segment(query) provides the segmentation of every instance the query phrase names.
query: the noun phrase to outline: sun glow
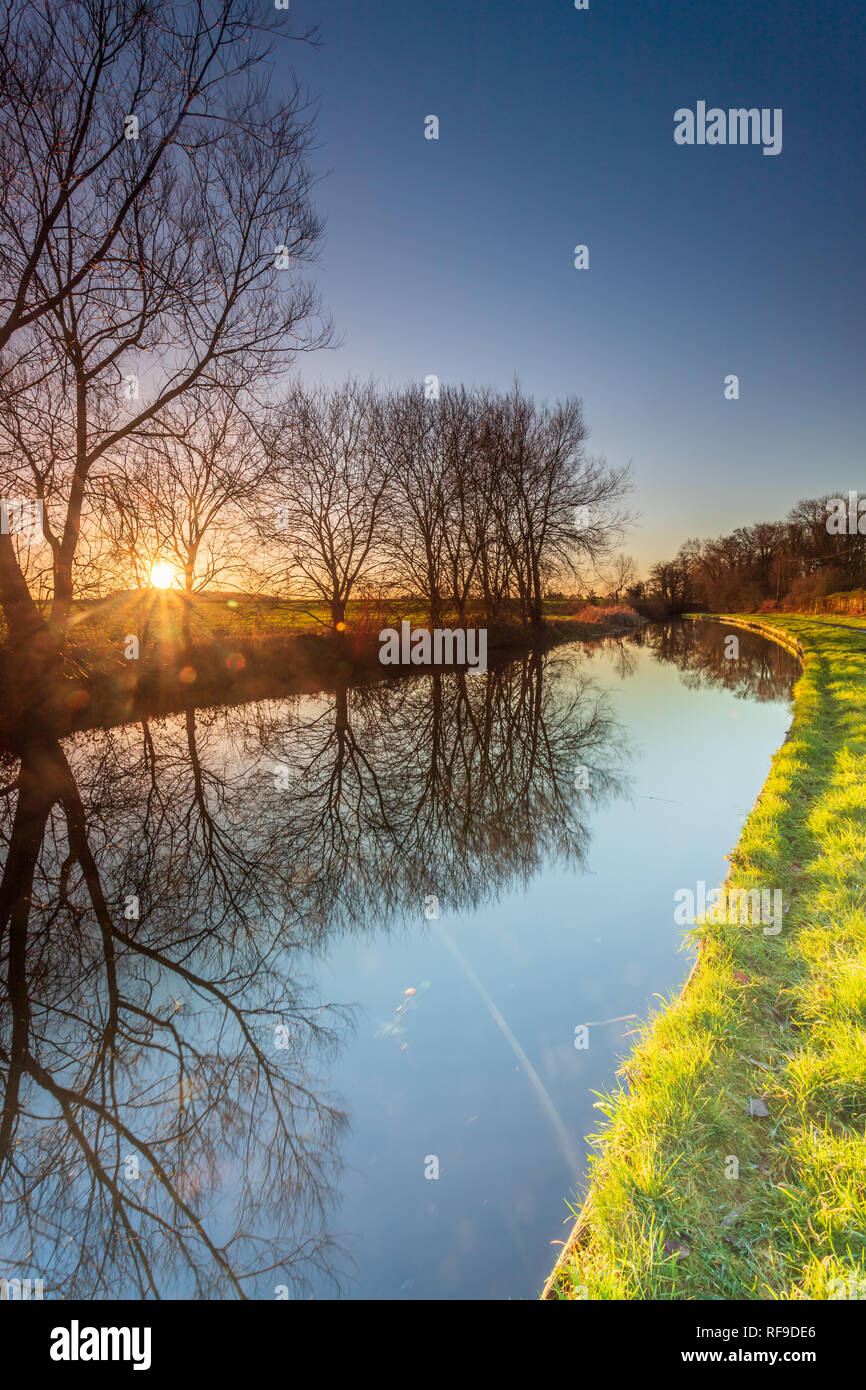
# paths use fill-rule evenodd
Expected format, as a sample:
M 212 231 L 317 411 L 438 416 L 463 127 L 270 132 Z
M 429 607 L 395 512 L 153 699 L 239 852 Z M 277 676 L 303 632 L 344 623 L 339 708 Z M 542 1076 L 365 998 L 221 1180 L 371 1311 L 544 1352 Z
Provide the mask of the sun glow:
M 176 573 L 173 566 L 165 562 L 158 562 L 153 565 L 150 574 L 150 585 L 159 589 L 166 589 L 170 588 L 175 578 Z

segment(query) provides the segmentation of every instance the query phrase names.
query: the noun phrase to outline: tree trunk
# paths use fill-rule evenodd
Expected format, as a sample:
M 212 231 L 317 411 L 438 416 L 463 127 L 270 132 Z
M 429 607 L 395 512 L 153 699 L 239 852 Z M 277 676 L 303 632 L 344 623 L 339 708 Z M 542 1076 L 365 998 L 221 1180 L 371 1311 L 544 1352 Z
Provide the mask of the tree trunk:
M 0 597 L 7 628 L 0 679 L 5 723 L 16 723 L 26 712 L 31 720 L 34 712 L 51 701 L 62 669 L 62 657 L 58 646 L 30 593 L 26 580 L 18 564 L 11 538 L 8 534 L 0 534 Z
M 7 650 L 18 659 L 28 660 L 41 639 L 47 634 L 47 627 L 31 595 L 26 581 L 18 563 L 10 534 L 0 534 L 0 598 L 7 626 Z

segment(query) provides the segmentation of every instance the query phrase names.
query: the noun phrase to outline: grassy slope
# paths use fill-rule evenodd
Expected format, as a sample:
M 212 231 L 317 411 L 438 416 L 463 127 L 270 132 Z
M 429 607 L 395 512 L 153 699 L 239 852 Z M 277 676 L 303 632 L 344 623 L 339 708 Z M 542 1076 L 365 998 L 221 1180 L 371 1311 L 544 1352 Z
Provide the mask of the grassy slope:
M 793 725 L 732 855 L 730 886 L 781 888 L 790 907 L 780 936 L 765 936 L 758 925 L 700 927 L 701 956 L 688 988 L 650 1022 L 624 1072 L 630 1087 L 601 1103 L 608 1117 L 592 1167 L 588 1202 L 548 1297 L 604 1299 L 821 1299 L 842 1296 L 830 1280 L 866 1280 L 866 722 L 866 621 L 849 617 L 810 619 L 774 614 L 759 622 L 798 637 L 806 654 L 805 673 L 797 684 Z M 749 1118 L 749 1097 L 765 1097 L 769 1117 Z M 739 1179 L 725 1177 L 728 1155 L 739 1161 Z

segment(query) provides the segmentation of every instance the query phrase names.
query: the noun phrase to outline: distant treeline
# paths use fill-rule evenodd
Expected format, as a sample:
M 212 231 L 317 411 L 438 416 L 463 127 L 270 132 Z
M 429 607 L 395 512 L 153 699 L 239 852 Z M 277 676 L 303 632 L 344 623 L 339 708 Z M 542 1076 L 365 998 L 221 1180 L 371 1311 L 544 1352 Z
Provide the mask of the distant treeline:
M 793 610 L 831 608 L 856 611 L 857 599 L 846 602 L 844 595 L 866 588 L 866 535 L 853 528 L 841 530 L 839 519 L 841 508 L 833 499 L 847 498 L 847 490 L 817 498 L 800 500 L 783 521 L 756 523 L 711 540 L 687 539 L 673 559 L 653 565 L 646 580 L 629 588 L 629 601 L 648 614 L 677 613 L 685 611 L 768 611 L 775 608 Z

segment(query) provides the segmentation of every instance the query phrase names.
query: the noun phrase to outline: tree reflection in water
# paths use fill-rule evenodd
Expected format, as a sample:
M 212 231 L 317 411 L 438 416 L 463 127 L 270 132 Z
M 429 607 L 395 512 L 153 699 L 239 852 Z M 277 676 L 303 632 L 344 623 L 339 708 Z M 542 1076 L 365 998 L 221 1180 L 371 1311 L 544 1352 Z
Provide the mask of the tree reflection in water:
M 345 1115 L 327 1094 L 327 1056 L 352 1024 L 347 1010 L 317 999 L 303 979 L 303 957 L 334 934 L 418 920 L 425 893 L 438 892 L 456 906 L 473 906 L 530 877 L 549 856 L 580 861 L 588 835 L 583 810 L 616 787 L 615 726 L 598 691 L 563 658 L 535 654 L 480 676 L 451 673 L 233 708 L 219 708 L 56 740 L 37 737 L 6 756 L 2 830 L 6 854 L 0 893 L 0 1081 L 0 1208 L 3 1274 L 45 1279 L 46 1297 L 243 1297 L 265 1275 L 299 1293 L 313 1268 L 339 1275 L 340 1255 L 328 1233 Z M 593 766 L 592 791 L 576 799 L 572 780 L 576 763 Z
M 790 651 L 748 630 L 727 626 L 722 622 L 673 622 L 653 625 L 639 632 L 638 643 L 650 647 L 659 661 L 673 663 L 682 671 L 685 684 L 692 689 L 714 687 L 729 690 L 740 698 L 761 702 L 787 700 L 800 670 L 800 662 Z M 728 648 L 728 637 L 736 637 L 736 646 Z
M 481 676 L 452 672 L 185 714 L 53 740 L 40 734 L 5 755 L 0 827 L 6 851 L 0 890 L 0 1228 L 0 1275 L 44 1280 L 46 1297 L 242 1297 L 283 1286 L 302 1295 L 313 1272 L 328 1272 L 339 1290 L 345 1261 L 329 1230 L 337 1200 L 344 1112 L 328 1091 L 328 1059 L 351 1032 L 350 1010 L 319 999 L 305 976 L 310 961 L 337 933 L 383 931 L 407 921 L 422 932 L 424 896 L 435 892 L 453 911 L 475 908 L 532 879 L 549 862 L 581 865 L 592 804 L 624 790 L 625 739 L 593 679 L 589 649 L 572 646 L 550 654 L 530 654 Z M 726 662 L 720 630 L 679 625 L 646 630 L 631 641 L 680 666 L 689 680 L 729 685 L 772 699 L 777 650 L 742 633 L 740 662 Z M 634 645 L 614 644 L 620 675 L 634 670 Z M 576 766 L 589 767 L 589 790 L 575 792 Z

